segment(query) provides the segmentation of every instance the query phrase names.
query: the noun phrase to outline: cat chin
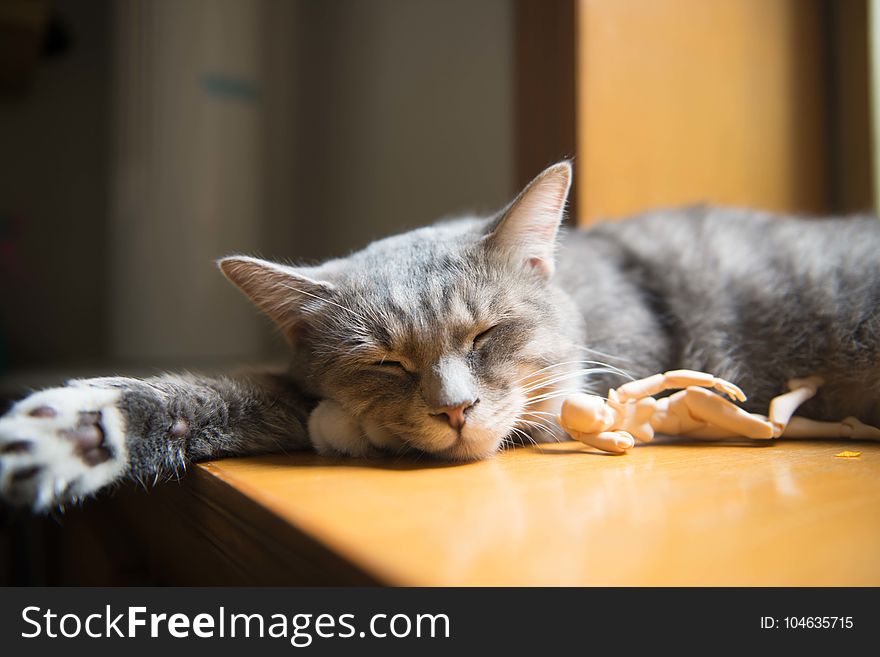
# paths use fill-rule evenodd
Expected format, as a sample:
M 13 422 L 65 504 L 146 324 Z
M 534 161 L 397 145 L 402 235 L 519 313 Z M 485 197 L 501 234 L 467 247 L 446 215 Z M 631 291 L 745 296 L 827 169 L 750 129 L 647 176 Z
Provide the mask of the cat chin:
M 338 442 L 338 437 L 350 434 L 358 437 L 358 443 L 369 449 L 364 443 L 363 438 L 367 440 L 370 446 L 384 452 L 401 453 L 413 450 L 441 459 L 457 461 L 472 461 L 488 457 L 497 452 L 506 434 L 505 429 L 493 430 L 475 422 L 466 424 L 461 435 L 448 428 L 441 428 L 435 421 L 407 430 L 393 429 L 391 425 L 369 418 L 353 419 L 334 402 L 323 401 L 310 417 L 310 430 L 317 449 L 321 452 L 321 437 L 325 432 Z M 332 407 L 352 424 L 353 430 L 347 431 L 337 422 L 332 424 L 331 431 L 321 432 L 317 422 L 322 417 L 320 411 L 326 407 Z M 336 446 L 336 451 L 352 454 L 351 450 L 341 450 Z
M 364 434 L 372 445 L 381 450 L 398 453 L 406 451 L 408 446 L 401 436 L 386 426 L 372 419 L 364 418 L 361 423 Z
M 489 457 L 493 455 L 498 451 L 501 441 L 497 441 L 496 443 L 488 445 L 477 445 L 473 443 L 457 443 L 452 446 L 441 451 L 425 452 L 435 458 L 441 460 L 460 462 L 468 462 L 481 460 Z
M 497 432 L 484 429 L 472 429 L 469 433 L 466 428 L 461 437 L 455 437 L 450 444 L 441 448 L 426 449 L 422 450 L 437 458 L 458 461 L 473 461 L 483 459 L 493 455 L 498 451 L 503 441 L 504 432 Z

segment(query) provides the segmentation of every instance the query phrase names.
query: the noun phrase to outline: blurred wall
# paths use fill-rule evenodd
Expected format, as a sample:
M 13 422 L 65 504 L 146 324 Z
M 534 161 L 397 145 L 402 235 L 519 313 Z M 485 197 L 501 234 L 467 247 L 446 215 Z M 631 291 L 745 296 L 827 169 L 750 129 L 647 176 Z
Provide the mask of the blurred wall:
M 56 57 L 41 60 L 26 88 L 0 95 L 0 243 L 0 353 L 6 343 L 6 355 L 0 354 L 0 373 L 4 359 L 12 367 L 36 364 L 90 362 L 102 356 L 107 338 L 105 287 L 107 274 L 106 229 L 109 195 L 108 161 L 110 138 L 110 1 L 98 0 L 91 2 L 51 2 L 70 30 L 70 48 Z
M 156 203 L 157 186 L 147 181 L 141 192 L 137 224 L 119 232 L 119 191 L 129 189 L 133 178 L 118 163 L 121 82 L 110 74 L 120 66 L 120 38 L 144 38 L 146 26 L 135 17 L 129 37 L 119 26 L 120 4 L 106 1 L 49 1 L 70 23 L 75 47 L 60 60 L 40 63 L 31 92 L 15 102 L 0 101 L 0 145 L 15 156 L 0 159 L 0 211 L 24 218 L 21 250 L 25 278 L 3 284 L 3 320 L 7 325 L 10 361 L 15 368 L 41 366 L 65 369 L 78 362 L 112 370 L 134 360 L 164 367 L 195 365 L 215 356 L 257 359 L 280 348 L 267 322 L 254 317 L 256 329 L 237 329 L 227 318 L 255 313 L 216 270 L 210 259 L 233 249 L 300 261 L 342 254 L 377 237 L 463 211 L 493 211 L 513 195 L 512 9 L 510 0 L 418 0 L 324 1 L 231 0 L 248 6 L 254 19 L 249 64 L 256 67 L 258 113 L 246 178 L 257 172 L 258 200 L 243 205 L 239 226 L 194 225 L 211 212 L 191 216 L 179 208 L 206 207 L 227 196 L 237 165 L 221 153 L 210 176 L 195 157 L 191 179 L 184 162 L 168 169 L 171 204 Z M 177 0 L 155 10 L 179 13 L 161 18 L 175 27 L 166 52 L 159 37 L 150 80 L 158 67 L 179 86 L 147 85 L 145 102 L 168 112 L 179 138 L 146 130 L 139 138 L 186 147 L 189 130 L 224 129 L 222 118 L 209 125 L 186 113 L 187 126 L 174 125 L 174 90 L 205 83 L 180 58 L 204 59 L 206 48 L 225 58 L 223 25 L 217 41 L 205 40 L 196 9 L 215 5 L 199 0 Z M 198 243 L 198 229 L 210 240 L 210 249 Z M 233 327 L 222 340 L 209 332 Z
M 307 0 L 299 4 L 298 39 L 299 80 L 298 84 L 297 241 L 291 254 L 315 258 L 339 254 L 388 233 L 423 224 L 463 210 L 492 211 L 508 201 L 513 192 L 513 4 L 506 0 L 405 0 L 337 1 Z
M 258 251 L 264 239 L 265 209 L 264 163 L 267 153 L 265 136 L 281 129 L 268 121 L 271 115 L 277 123 L 293 120 L 269 113 L 272 97 L 264 97 L 265 90 L 291 85 L 290 76 L 270 79 L 262 53 L 266 23 L 263 3 L 226 0 L 116 0 L 115 8 L 113 207 L 111 215 L 111 356 L 129 362 L 185 361 L 190 358 L 217 359 L 246 357 L 258 351 L 262 326 L 250 307 L 228 301 L 228 285 L 213 265 L 214 260 L 237 250 Z

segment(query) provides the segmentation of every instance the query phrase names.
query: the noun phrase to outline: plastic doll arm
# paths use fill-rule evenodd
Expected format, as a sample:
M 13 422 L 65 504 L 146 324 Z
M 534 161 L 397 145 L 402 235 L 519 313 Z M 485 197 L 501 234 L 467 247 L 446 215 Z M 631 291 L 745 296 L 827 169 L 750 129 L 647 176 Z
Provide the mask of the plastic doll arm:
M 693 387 L 713 388 L 738 401 L 745 401 L 746 397 L 742 390 L 737 386 L 723 379 L 717 378 L 710 374 L 691 370 L 676 370 L 658 374 L 640 380 L 629 382 L 615 390 L 620 401 L 624 402 L 654 395 L 666 390 Z

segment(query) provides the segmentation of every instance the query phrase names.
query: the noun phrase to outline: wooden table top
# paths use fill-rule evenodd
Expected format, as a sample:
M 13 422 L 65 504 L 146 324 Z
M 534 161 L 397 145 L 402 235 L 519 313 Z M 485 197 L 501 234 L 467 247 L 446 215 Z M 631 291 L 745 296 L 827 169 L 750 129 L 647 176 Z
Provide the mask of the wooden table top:
M 574 443 L 511 450 L 481 462 L 459 465 L 392 457 L 367 461 L 336 460 L 309 454 L 232 459 L 202 464 L 202 472 L 253 500 L 381 583 L 404 585 L 880 585 L 880 444 L 813 441 L 780 441 L 773 445 L 676 444 L 660 442 L 638 447 L 625 456 L 601 455 Z M 843 450 L 859 450 L 859 458 L 835 458 Z

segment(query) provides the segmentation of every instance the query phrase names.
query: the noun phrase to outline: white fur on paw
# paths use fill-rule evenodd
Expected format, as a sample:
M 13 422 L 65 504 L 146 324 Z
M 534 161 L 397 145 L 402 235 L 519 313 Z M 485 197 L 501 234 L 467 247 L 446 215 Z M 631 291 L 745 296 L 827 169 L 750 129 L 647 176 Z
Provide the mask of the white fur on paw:
M 55 388 L 36 392 L 18 403 L 0 419 L 0 497 L 16 506 L 27 506 L 35 510 L 44 510 L 78 500 L 117 480 L 125 470 L 128 458 L 125 442 L 125 420 L 115 405 L 121 394 L 119 390 L 84 386 Z
M 372 451 L 371 444 L 364 434 L 358 422 L 337 403 L 330 400 L 323 400 L 311 413 L 308 423 L 309 436 L 316 451 L 321 454 L 341 454 L 349 456 L 365 456 Z
M 403 439 L 388 428 L 374 421 L 365 419 L 362 423 L 362 427 L 363 431 L 370 443 L 378 449 L 390 452 L 401 453 L 408 450 L 408 446 Z

